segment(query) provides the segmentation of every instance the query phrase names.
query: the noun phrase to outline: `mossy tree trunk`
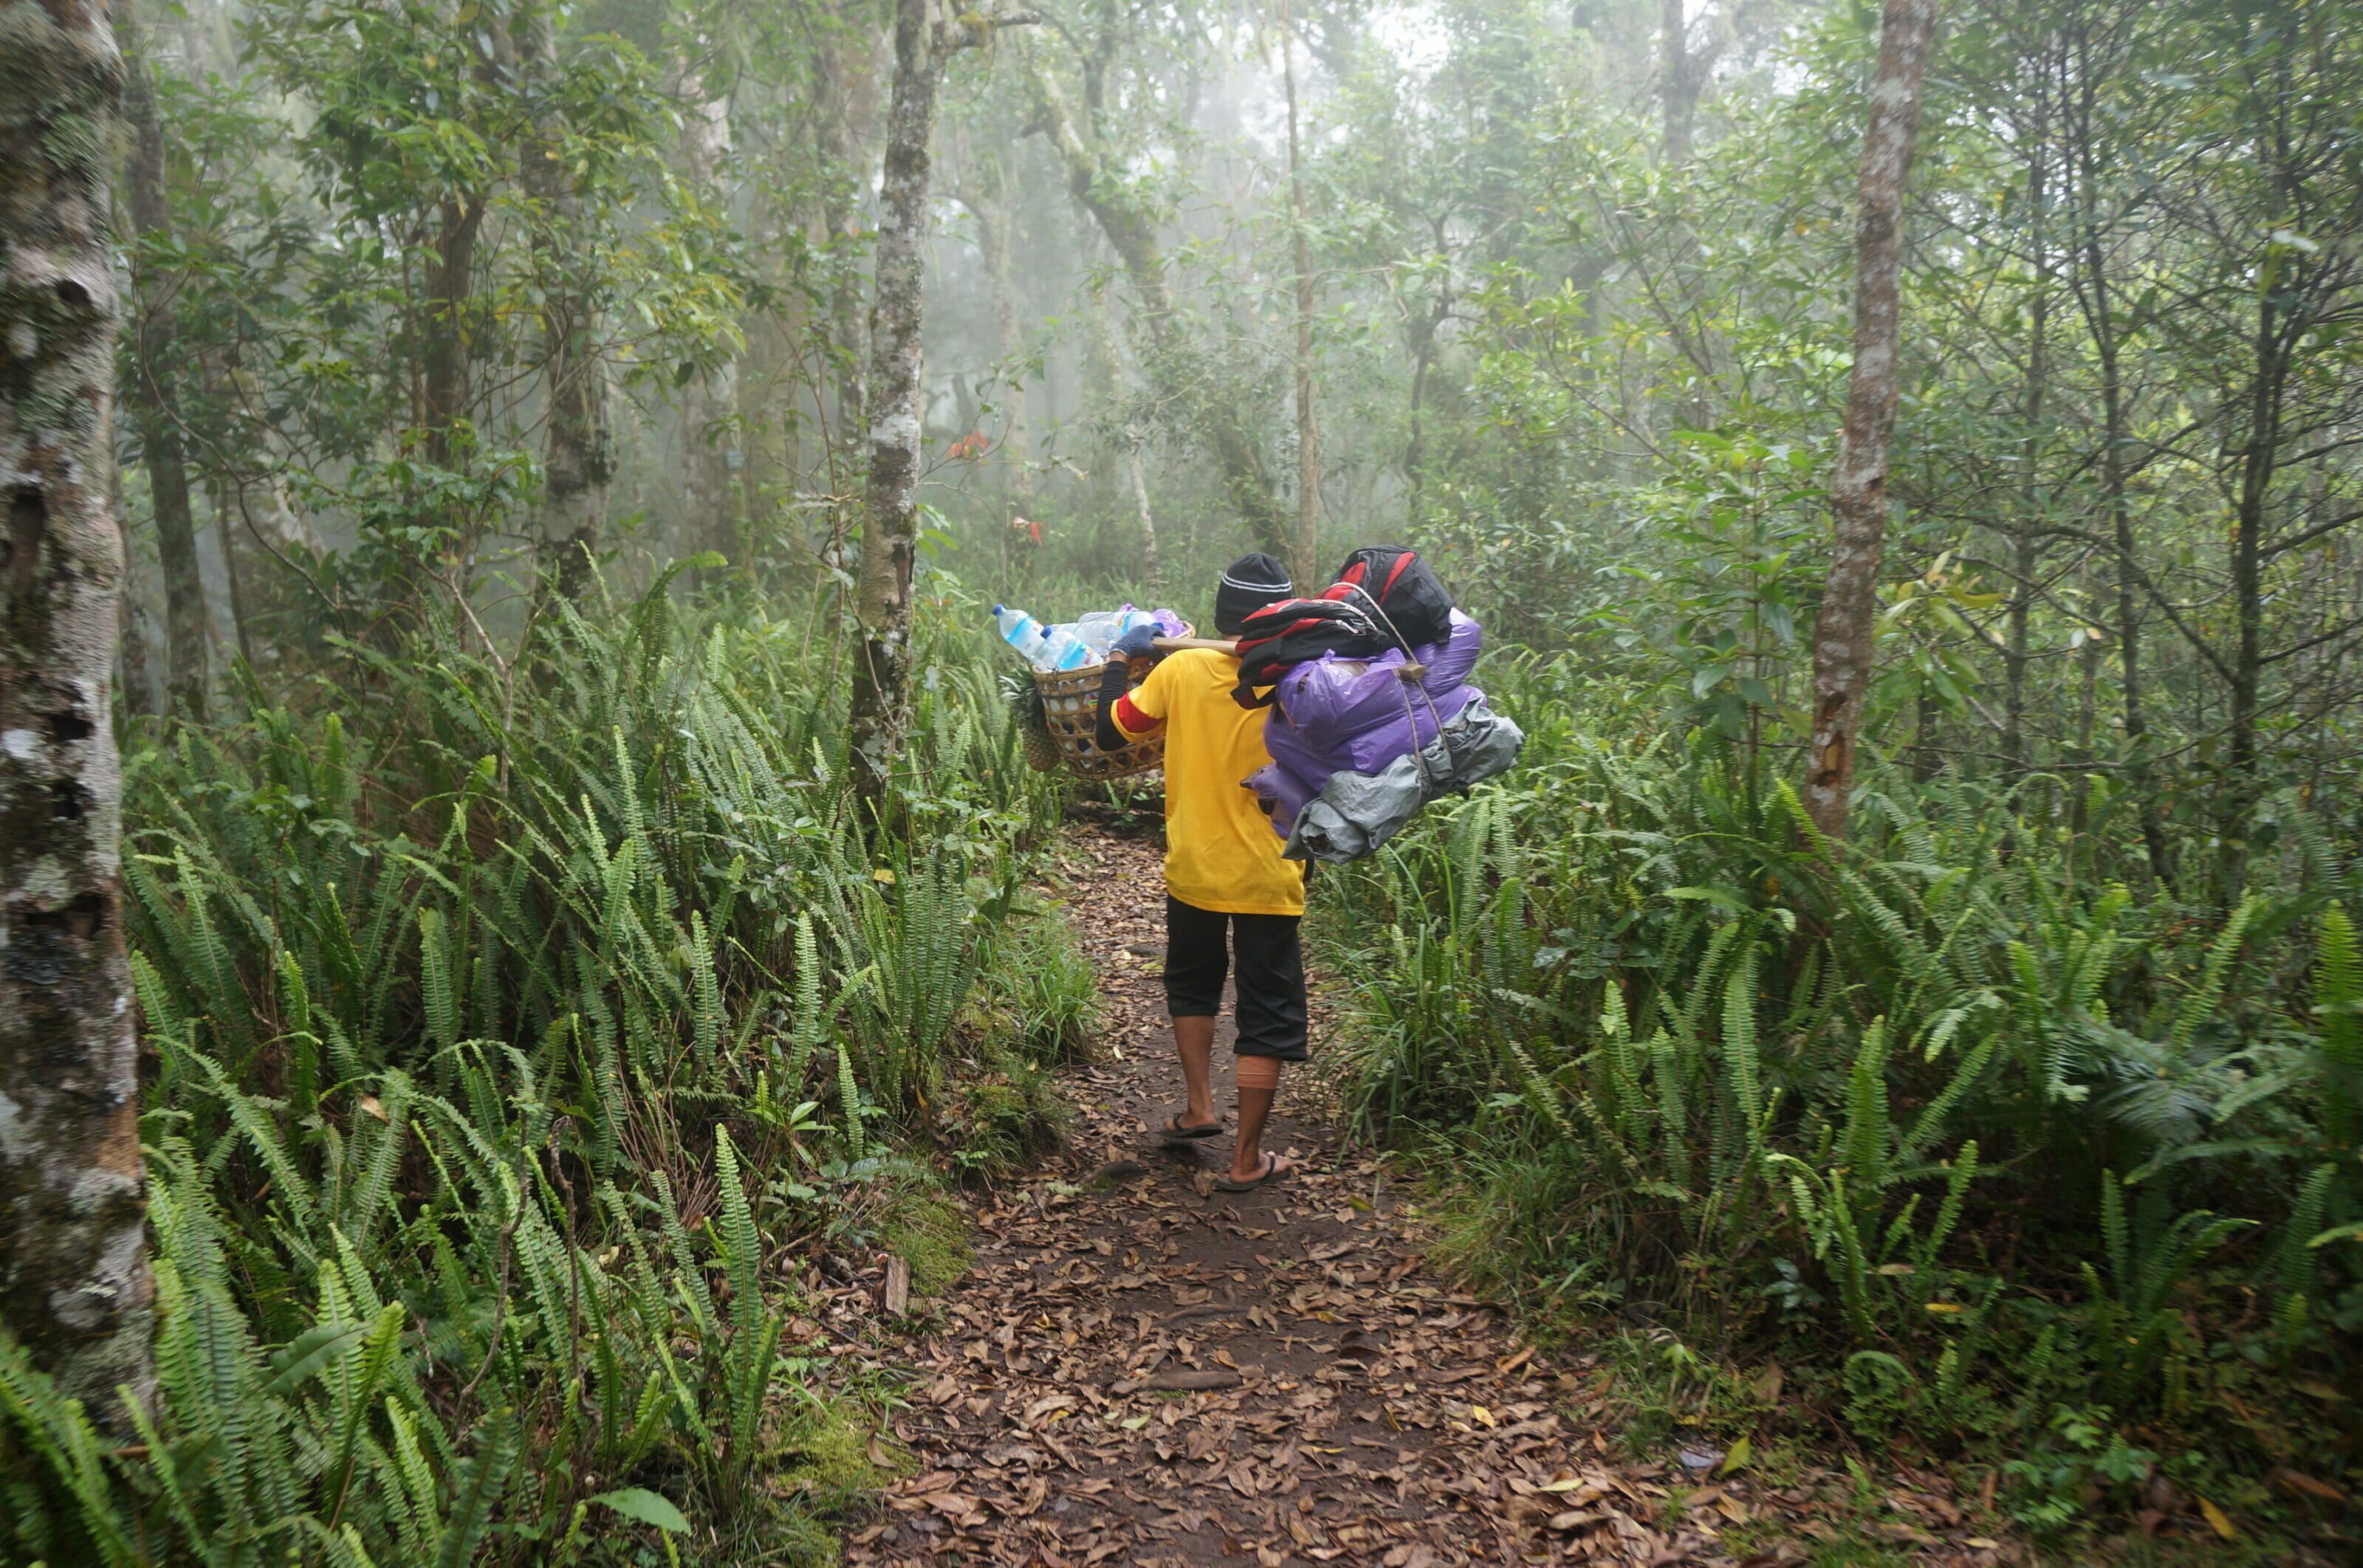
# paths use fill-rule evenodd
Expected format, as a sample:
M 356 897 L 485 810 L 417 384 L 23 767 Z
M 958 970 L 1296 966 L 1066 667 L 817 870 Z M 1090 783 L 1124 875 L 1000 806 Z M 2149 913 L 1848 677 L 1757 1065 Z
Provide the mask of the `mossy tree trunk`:
M 895 63 L 882 183 L 873 301 L 869 325 L 870 370 L 865 414 L 870 459 L 857 606 L 857 641 L 849 734 L 850 765 L 858 794 L 875 817 L 884 812 L 907 719 L 911 599 L 923 431 L 920 375 L 925 242 L 929 231 L 930 151 L 943 62 L 960 50 L 982 45 L 995 28 L 1032 23 L 1031 13 L 967 14 L 931 23 L 928 0 L 897 0 L 894 28 Z
M 1887 507 L 1888 455 L 1900 394 L 1900 301 L 1903 202 L 1921 116 L 1921 83 L 1936 25 L 1936 0 L 1886 0 L 1858 188 L 1858 255 L 1854 319 L 1854 361 L 1843 429 L 1831 487 L 1836 544 L 1814 637 L 1814 716 L 1807 763 L 1805 808 L 1821 834 L 1834 843 L 1845 837 L 1856 755 L 1875 657 L 1875 617 Z
M 94 0 L 0 3 L 0 1324 L 102 1422 L 127 1427 L 118 1386 L 144 1401 L 152 1388 L 150 1333 L 153 1290 L 147 1263 L 133 1000 L 120 913 L 119 771 L 109 707 L 123 555 L 107 500 L 117 297 L 109 259 L 108 188 L 124 72 L 105 13 Z

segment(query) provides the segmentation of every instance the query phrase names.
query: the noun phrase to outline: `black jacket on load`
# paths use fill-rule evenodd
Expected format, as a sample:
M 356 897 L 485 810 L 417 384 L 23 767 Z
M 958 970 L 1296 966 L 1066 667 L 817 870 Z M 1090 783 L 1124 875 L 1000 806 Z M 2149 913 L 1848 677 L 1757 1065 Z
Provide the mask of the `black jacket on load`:
M 1398 647 L 1408 657 L 1414 648 L 1443 641 L 1448 634 L 1451 602 L 1440 582 L 1414 552 L 1394 547 L 1359 549 L 1348 557 L 1332 586 L 1318 598 L 1287 600 L 1262 607 L 1246 618 L 1236 650 L 1242 668 L 1233 699 L 1245 709 L 1265 706 L 1272 701 L 1272 689 L 1289 668 L 1331 652 L 1347 658 L 1370 658 Z

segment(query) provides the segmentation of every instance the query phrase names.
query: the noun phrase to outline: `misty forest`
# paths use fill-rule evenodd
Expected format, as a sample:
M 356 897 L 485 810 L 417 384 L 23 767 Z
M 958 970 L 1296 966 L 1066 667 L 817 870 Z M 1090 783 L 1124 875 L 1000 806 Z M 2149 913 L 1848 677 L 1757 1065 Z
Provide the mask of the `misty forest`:
M 1646 1565 L 2335 1564 L 2363 1557 L 2363 6 L 2324 0 L 0 0 L 0 1566 L 155 1564 Z M 1424 654 L 1389 626 L 1411 815 L 1316 864 L 1304 896 L 1312 1055 L 1278 1089 L 1268 1187 L 1182 1132 L 1165 965 L 1185 733 L 1134 743 L 1115 684 L 1246 658 L 1258 634 L 1215 625 L 1218 580 L 1259 551 L 1323 609 L 1375 547 L 1413 549 L 1483 647 L 1470 679 L 1525 738 L 1514 766 L 1473 788 L 1426 772 Z M 1299 721 L 1241 676 L 1228 720 L 1259 747 Z M 1154 654 L 1108 642 L 1134 608 L 1167 610 Z M 1217 1115 L 1248 1117 L 1249 1085 L 1215 1049 Z

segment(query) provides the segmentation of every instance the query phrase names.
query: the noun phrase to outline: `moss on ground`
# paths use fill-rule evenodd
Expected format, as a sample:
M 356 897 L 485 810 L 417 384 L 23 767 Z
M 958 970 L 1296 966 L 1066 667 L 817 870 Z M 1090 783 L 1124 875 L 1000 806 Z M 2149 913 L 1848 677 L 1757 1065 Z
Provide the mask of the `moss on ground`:
M 947 1199 L 914 1191 L 899 1198 L 879 1219 L 876 1232 L 878 1245 L 902 1258 L 910 1266 L 914 1289 L 923 1295 L 937 1295 L 963 1276 L 973 1261 L 964 1210 Z

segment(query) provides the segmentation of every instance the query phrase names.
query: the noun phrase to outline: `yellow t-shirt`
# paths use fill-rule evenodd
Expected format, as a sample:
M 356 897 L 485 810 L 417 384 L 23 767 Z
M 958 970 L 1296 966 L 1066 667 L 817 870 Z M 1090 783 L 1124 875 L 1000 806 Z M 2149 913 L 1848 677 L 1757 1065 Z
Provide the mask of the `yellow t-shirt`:
M 1128 697 L 1132 715 L 1166 723 L 1164 765 L 1168 848 L 1163 873 L 1171 897 L 1201 909 L 1229 913 L 1301 915 L 1305 901 L 1302 865 L 1281 858 L 1284 842 L 1274 831 L 1256 795 L 1241 782 L 1271 761 L 1263 738 L 1268 709 L 1242 710 L 1231 697 L 1240 669 L 1237 658 L 1213 650 L 1193 648 L 1165 657 Z M 1136 737 L 1156 725 L 1126 730 Z

